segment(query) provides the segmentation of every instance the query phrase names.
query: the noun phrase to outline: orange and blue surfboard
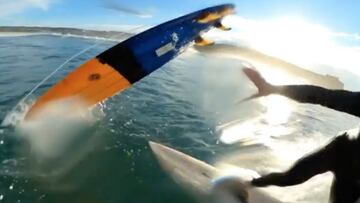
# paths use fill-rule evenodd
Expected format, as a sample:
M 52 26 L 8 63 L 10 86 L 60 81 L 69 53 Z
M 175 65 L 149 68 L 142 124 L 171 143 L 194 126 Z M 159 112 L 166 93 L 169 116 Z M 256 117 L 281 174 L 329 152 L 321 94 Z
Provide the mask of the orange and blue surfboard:
M 224 27 L 221 23 L 221 18 L 234 12 L 234 5 L 230 4 L 226 4 L 204 9 L 175 19 L 159 25 L 134 36 L 118 44 L 86 62 L 77 68 L 58 83 L 51 88 L 36 101 L 26 114 L 25 119 L 31 119 L 34 113 L 53 101 L 74 97 L 81 98 L 90 107 L 129 87 L 163 65 L 168 62 L 179 54 L 188 46 L 194 42 L 200 45 L 207 45 L 212 43 L 201 38 L 201 34 L 214 27 L 221 29 Z

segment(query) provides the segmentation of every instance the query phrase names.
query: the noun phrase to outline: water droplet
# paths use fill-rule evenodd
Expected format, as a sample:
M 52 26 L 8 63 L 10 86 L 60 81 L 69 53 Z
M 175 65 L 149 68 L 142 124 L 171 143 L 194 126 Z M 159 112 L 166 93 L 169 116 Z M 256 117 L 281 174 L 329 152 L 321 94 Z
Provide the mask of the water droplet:
M 4 196 L 5 195 L 0 195 L 0 201 L 3 200 Z
M 4 144 L 4 141 L 2 139 L 0 142 L 0 145 Z
M 9 189 L 12 190 L 14 186 L 12 184 L 11 186 L 10 184 Z

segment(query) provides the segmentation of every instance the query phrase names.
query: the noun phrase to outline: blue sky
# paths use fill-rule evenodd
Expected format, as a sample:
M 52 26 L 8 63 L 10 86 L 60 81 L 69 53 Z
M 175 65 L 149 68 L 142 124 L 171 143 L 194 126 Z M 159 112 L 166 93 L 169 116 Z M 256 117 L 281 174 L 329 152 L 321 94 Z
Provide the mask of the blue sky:
M 209 6 L 228 2 L 236 4 L 238 15 L 248 18 L 255 19 L 265 19 L 284 16 L 301 16 L 309 21 L 321 24 L 335 30 L 345 32 L 357 33 L 360 28 L 360 1 L 352 0 L 343 1 L 333 0 L 302 0 L 298 1 L 276 0 L 231 0 L 227 1 L 217 0 L 134 0 L 73 0 L 0 0 L 0 25 L 31 25 L 76 26 L 104 24 L 113 25 L 121 25 L 125 24 L 136 25 L 140 24 L 145 25 L 154 25 L 186 13 Z M 147 16 L 138 16 L 131 14 L 113 10 L 105 7 L 112 2 L 121 6 L 147 14 Z

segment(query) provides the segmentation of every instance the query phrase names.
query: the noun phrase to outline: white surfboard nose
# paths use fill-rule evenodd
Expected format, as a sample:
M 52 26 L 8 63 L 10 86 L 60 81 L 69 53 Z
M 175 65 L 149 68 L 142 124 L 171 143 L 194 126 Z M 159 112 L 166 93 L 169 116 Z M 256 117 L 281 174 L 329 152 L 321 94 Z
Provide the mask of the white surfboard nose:
M 149 145 L 151 149 L 155 155 L 158 159 L 164 159 L 165 157 L 164 158 L 164 153 L 168 152 L 172 152 L 174 151 L 169 148 L 163 145 L 156 142 L 150 141 L 149 140 Z
M 149 141 L 149 144 L 153 152 L 154 151 L 155 151 L 159 149 L 159 147 L 160 149 L 162 145 L 159 144 L 155 142 L 151 141 Z

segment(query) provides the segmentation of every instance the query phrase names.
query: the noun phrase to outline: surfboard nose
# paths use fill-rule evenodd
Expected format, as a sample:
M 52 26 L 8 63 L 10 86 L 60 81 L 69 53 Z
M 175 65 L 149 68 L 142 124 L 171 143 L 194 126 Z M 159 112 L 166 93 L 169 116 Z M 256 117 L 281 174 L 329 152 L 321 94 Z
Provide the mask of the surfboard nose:
M 149 141 L 149 144 L 152 150 L 153 150 L 153 146 L 156 146 L 158 144 L 152 141 Z
M 166 147 L 158 143 L 151 141 L 149 141 L 149 145 L 152 151 L 156 154 L 157 154 L 161 151 L 163 151 Z

